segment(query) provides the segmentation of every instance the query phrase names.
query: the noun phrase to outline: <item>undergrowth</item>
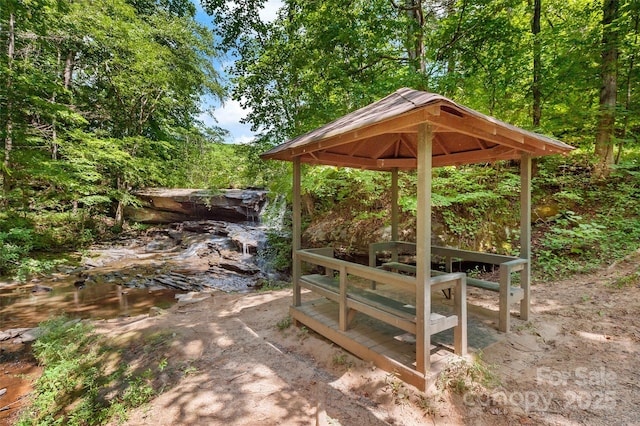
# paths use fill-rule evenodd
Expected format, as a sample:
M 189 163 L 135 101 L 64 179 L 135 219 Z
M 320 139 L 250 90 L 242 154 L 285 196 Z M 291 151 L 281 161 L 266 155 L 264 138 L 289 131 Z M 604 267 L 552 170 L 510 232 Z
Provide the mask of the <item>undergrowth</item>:
M 96 333 L 91 325 L 77 320 L 70 321 L 65 317 L 59 317 L 40 324 L 43 333 L 33 346 L 34 355 L 44 369 L 42 375 L 35 383 L 30 405 L 25 409 L 16 424 L 20 426 L 35 425 L 97 425 L 109 422 L 126 420 L 129 410 L 144 404 L 164 389 L 165 383 L 157 377 L 169 367 L 165 353 L 171 337 L 164 335 L 152 336 L 124 346 L 114 346 L 103 336 Z M 141 342 L 145 350 L 139 347 Z
M 640 247 L 640 153 L 629 152 L 606 178 L 594 177 L 594 156 L 584 152 L 577 152 L 567 157 L 552 156 L 535 159 L 532 186 L 532 202 L 533 206 L 532 241 L 533 273 L 536 281 L 554 280 L 574 274 L 588 272 L 621 259 Z M 433 225 L 434 243 L 466 249 L 509 255 L 520 255 L 520 189 L 519 164 L 515 162 L 498 162 L 493 164 L 438 168 L 433 171 Z M 365 244 L 373 231 L 390 226 L 389 173 L 361 173 L 330 168 L 313 168 L 303 180 L 305 207 L 312 221 L 322 217 L 337 228 L 326 233 L 327 243 L 346 242 L 342 234 L 346 228 L 349 238 L 364 245 L 356 250 L 366 252 Z M 400 225 L 401 239 L 415 239 L 415 215 L 417 208 L 415 172 L 404 172 L 399 175 L 401 221 Z M 343 221 L 349 222 L 349 227 L 337 226 Z

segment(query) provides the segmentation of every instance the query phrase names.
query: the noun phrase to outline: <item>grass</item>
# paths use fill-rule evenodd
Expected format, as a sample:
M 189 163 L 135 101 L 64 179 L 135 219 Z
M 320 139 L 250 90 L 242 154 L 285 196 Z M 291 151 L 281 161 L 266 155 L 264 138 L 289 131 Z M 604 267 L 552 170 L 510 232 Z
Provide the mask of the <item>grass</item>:
M 60 424 L 71 425 L 104 424 L 111 421 L 120 422 L 127 420 L 129 411 L 144 404 L 166 388 L 166 380 L 157 379 L 162 372 L 166 377 L 175 367 L 170 364 L 167 352 L 174 335 L 163 331 L 146 336 L 133 336 L 125 341 L 116 343 L 95 332 L 91 325 L 77 320 L 70 321 L 64 316 L 44 322 L 40 326 L 45 333 L 33 344 L 34 356 L 44 368 L 42 375 L 35 383 L 29 406 L 25 409 L 16 424 L 20 426 L 33 425 L 53 425 Z
M 292 324 L 292 320 L 291 316 L 288 316 L 277 322 L 276 326 L 278 330 L 283 331 L 289 328 Z
M 451 361 L 441 373 L 438 379 L 437 388 L 441 390 L 450 390 L 455 393 L 462 394 L 469 392 L 473 394 L 478 394 L 488 387 L 493 387 L 499 384 L 499 380 L 493 371 L 493 368 L 482 361 L 481 354 L 472 362 L 462 359 L 458 359 Z

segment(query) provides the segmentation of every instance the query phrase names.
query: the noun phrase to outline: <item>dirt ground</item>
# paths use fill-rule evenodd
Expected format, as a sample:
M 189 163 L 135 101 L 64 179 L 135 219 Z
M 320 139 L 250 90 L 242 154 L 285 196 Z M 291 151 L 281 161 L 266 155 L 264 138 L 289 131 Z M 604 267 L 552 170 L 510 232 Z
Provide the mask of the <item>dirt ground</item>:
M 165 314 L 96 322 L 97 330 L 118 339 L 161 333 L 170 344 L 170 365 L 182 365 L 179 378 L 158 377 L 168 383 L 165 389 L 148 404 L 131 413 L 126 425 L 408 425 L 439 424 L 508 425 L 514 424 L 587 425 L 640 424 L 640 281 L 640 252 L 623 261 L 597 273 L 533 286 L 532 320 L 525 322 L 513 317 L 511 332 L 483 350 L 482 360 L 494 373 L 498 381 L 492 387 L 471 383 L 470 375 L 478 354 L 472 354 L 469 370 L 457 370 L 470 385 L 458 392 L 433 385 L 426 394 L 400 382 L 392 375 L 352 356 L 310 330 L 284 326 L 292 290 L 239 294 L 215 293 L 204 301 L 172 307 Z M 495 294 L 472 291 L 469 298 L 472 303 L 496 307 Z M 629 276 L 626 286 L 619 288 L 612 283 Z

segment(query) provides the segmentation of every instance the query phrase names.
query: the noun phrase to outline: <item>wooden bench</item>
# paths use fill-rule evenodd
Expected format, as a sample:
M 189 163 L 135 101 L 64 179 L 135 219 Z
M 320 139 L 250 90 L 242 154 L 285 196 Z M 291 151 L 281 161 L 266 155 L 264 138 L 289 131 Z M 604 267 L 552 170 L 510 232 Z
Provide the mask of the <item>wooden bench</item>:
M 467 285 L 484 289 L 496 292 L 500 292 L 500 283 L 473 278 L 467 276 Z M 416 270 L 416 266 L 414 265 L 397 262 L 386 262 L 381 265 L 381 269 L 392 271 L 400 271 L 415 274 Z M 509 286 L 510 296 L 518 300 L 522 299 L 521 295 L 523 291 L 520 287 Z M 432 271 L 432 275 L 444 274 L 447 272 L 439 271 Z
M 347 307 L 352 310 L 348 323 L 352 320 L 355 311 L 374 317 L 412 334 L 416 334 L 416 306 L 409 305 L 374 292 L 352 286 L 349 286 L 347 293 Z M 340 285 L 338 279 L 324 275 L 314 274 L 301 276 L 300 282 L 302 286 L 336 302 L 340 300 Z M 435 313 L 430 313 L 430 329 L 433 334 L 459 325 L 457 315 L 446 316 Z
M 466 281 L 467 285 L 499 293 L 499 307 L 498 330 L 509 333 L 510 325 L 510 305 L 520 302 L 521 319 L 527 320 L 529 311 L 528 261 L 517 257 L 475 252 L 445 247 L 432 246 L 432 255 L 444 258 L 447 271 L 451 272 L 454 260 L 466 260 L 499 266 L 500 276 L 498 282 L 489 281 L 468 277 Z M 398 248 L 407 251 L 415 250 L 415 244 L 403 242 L 392 242 L 388 243 L 375 243 L 370 246 L 370 264 L 376 264 L 378 251 L 392 251 L 392 261 L 383 263 L 381 267 L 386 270 L 393 271 L 400 271 L 415 274 L 416 269 L 414 265 L 398 262 Z M 522 277 L 526 274 L 526 279 L 521 279 L 522 288 L 512 286 L 512 274 L 516 272 L 520 272 Z M 432 274 L 444 274 L 448 272 L 432 271 Z
M 329 248 L 298 250 L 297 255 L 302 262 L 325 268 L 325 274 L 311 274 L 301 275 L 298 281 L 299 285 L 339 304 L 339 328 L 346 332 L 357 311 L 413 334 L 417 334 L 417 313 L 415 307 L 373 291 L 355 286 L 350 281 L 350 277 L 356 277 L 364 281 L 370 280 L 388 284 L 407 291 L 415 297 L 417 284 L 415 277 L 404 276 L 374 268 L 333 258 L 333 250 Z M 462 273 L 450 273 L 432 278 L 429 284 L 432 291 L 447 288 L 454 288 L 457 298 L 454 307 L 454 314 L 446 316 L 431 312 L 431 306 L 425 306 L 430 318 L 428 330 L 429 335 L 425 336 L 425 340 L 430 341 L 430 335 L 452 328 L 454 329 L 454 349 L 456 354 L 463 355 L 467 354 L 466 275 Z

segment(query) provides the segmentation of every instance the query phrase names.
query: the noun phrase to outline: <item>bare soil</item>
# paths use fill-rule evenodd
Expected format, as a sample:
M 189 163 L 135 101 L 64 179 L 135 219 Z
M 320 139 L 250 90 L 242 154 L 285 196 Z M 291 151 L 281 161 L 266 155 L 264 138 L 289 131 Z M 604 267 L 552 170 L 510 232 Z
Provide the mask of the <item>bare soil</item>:
M 245 294 L 216 293 L 201 302 L 172 307 L 165 314 L 96 322 L 98 330 L 116 339 L 139 339 L 143 336 L 160 335 L 169 345 L 169 368 L 157 380 L 165 384 L 163 391 L 149 403 L 131 413 L 127 425 L 398 425 L 448 424 L 499 425 L 523 424 L 568 425 L 621 425 L 640 424 L 640 375 L 638 367 L 640 344 L 640 252 L 598 273 L 533 286 L 532 320 L 526 322 L 514 317 L 510 334 L 483 350 L 481 362 L 489 366 L 497 380 L 492 386 L 473 381 L 471 375 L 479 361 L 470 361 L 467 369 L 452 366 L 447 387 L 433 385 L 426 394 L 400 382 L 392 375 L 352 356 L 312 331 L 292 326 L 284 328 L 292 290 L 283 290 Z M 472 290 L 469 298 L 471 303 L 497 310 L 495 294 Z M 0 407 L 8 402 L 6 397 L 0 400 Z M 626 285 L 618 288 L 621 278 Z

